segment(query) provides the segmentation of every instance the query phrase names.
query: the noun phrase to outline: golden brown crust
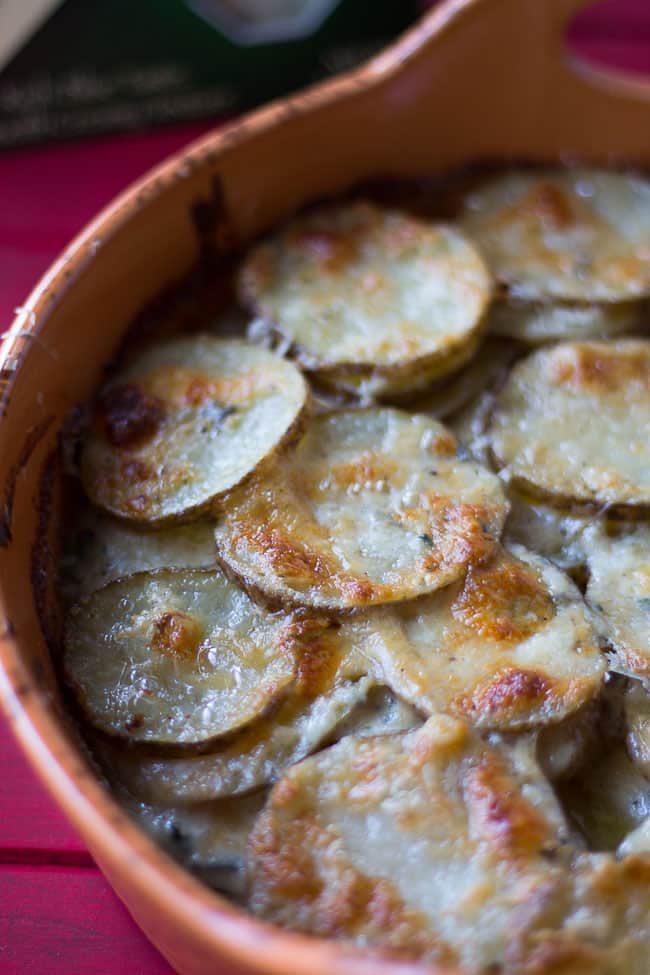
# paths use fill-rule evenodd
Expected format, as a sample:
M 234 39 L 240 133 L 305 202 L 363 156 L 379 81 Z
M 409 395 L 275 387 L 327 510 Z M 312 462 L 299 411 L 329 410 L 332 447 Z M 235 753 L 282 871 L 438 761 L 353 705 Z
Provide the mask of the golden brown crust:
M 204 633 L 199 621 L 194 617 L 185 612 L 166 612 L 154 620 L 150 645 L 153 652 L 168 655 L 173 655 L 189 659 L 196 658 Z
M 467 572 L 463 589 L 452 604 L 451 611 L 455 618 L 482 636 L 495 639 L 504 644 L 523 640 L 530 636 L 552 617 L 555 608 L 550 593 L 540 586 L 539 580 L 523 563 L 509 559 L 499 559 L 488 567 L 483 564 L 471 565 Z
M 618 510 L 647 511 L 650 505 L 650 452 L 648 435 L 650 411 L 650 342 L 640 338 L 609 342 L 562 343 L 537 351 L 515 365 L 498 396 L 490 419 L 488 436 L 495 463 L 515 486 L 549 499 L 554 504 L 605 506 Z
M 236 834 L 237 886 L 225 888 L 267 920 L 350 944 L 350 950 L 477 975 L 644 975 L 650 970 L 650 807 L 648 725 L 650 546 L 643 523 L 587 527 L 602 514 L 645 519 L 650 511 L 650 341 L 613 339 L 642 327 L 650 288 L 650 185 L 646 179 L 585 171 L 507 174 L 466 199 L 466 214 L 500 282 L 498 301 L 487 311 L 492 286 L 482 261 L 456 230 L 356 201 L 303 214 L 246 255 L 240 280 L 244 300 L 262 317 L 249 324 L 249 338 L 279 352 L 205 335 L 160 342 L 131 361 L 100 393 L 81 465 L 86 491 L 123 522 L 101 513 L 96 554 L 77 558 L 77 580 L 69 592 L 96 594 L 69 614 L 72 628 L 94 613 L 84 662 L 67 667 L 69 682 L 98 728 L 97 750 L 109 780 L 138 799 L 136 813 L 165 839 L 181 823 L 183 862 L 221 890 L 223 835 Z M 133 595 L 143 576 L 112 582 L 123 595 L 116 610 L 103 608 L 97 581 L 156 567 L 158 581 L 175 576 L 166 567 L 208 566 L 213 573 L 185 571 L 182 599 L 173 584 L 147 607 Z M 481 464 L 472 461 L 448 428 L 405 412 L 357 407 L 410 397 L 410 412 L 442 411 Z M 321 399 L 320 412 L 348 406 L 310 423 L 310 395 L 303 378 L 285 355 L 338 395 Z M 223 579 L 199 525 L 168 528 L 209 514 L 215 522 Z M 549 557 L 587 587 L 587 604 L 561 571 L 512 542 Z M 243 883 L 242 844 L 254 819 L 248 890 Z M 203 598 L 212 574 L 232 596 Z M 479 343 L 487 329 L 521 340 Z M 235 472 L 217 484 L 214 476 L 224 456 Z M 277 783 L 267 803 L 250 792 Z M 526 347 L 561 340 L 524 359 Z M 209 452 L 220 436 L 227 448 Z
M 470 192 L 464 202 L 463 227 L 478 244 L 493 274 L 512 296 L 525 301 L 554 300 L 619 302 L 650 295 L 650 267 L 647 226 L 650 215 L 650 186 L 643 176 L 583 169 L 545 170 L 522 170 L 502 173 Z
M 386 683 L 399 695 L 427 714 L 443 711 L 463 717 L 481 728 L 508 730 L 536 727 L 561 721 L 599 693 L 606 665 L 590 615 L 577 588 L 554 566 L 518 546 L 509 551 L 496 548 L 489 560 L 469 567 L 462 582 L 457 582 L 432 595 L 368 615 L 377 624 L 377 637 L 368 643 L 367 653 L 381 665 Z
M 472 356 L 491 294 L 491 282 L 478 252 L 452 227 L 429 224 L 400 212 L 382 209 L 362 201 L 318 209 L 298 217 L 277 234 L 253 248 L 243 264 L 239 284 L 242 301 L 269 324 L 269 330 L 283 336 L 301 366 L 331 384 L 352 388 L 364 379 L 370 394 L 399 392 L 409 383 L 422 386 L 432 379 L 459 366 Z
M 521 795 L 519 778 L 507 750 L 499 751 L 478 741 L 462 723 L 439 715 L 417 732 L 364 742 L 348 739 L 289 770 L 274 790 L 252 834 L 249 850 L 250 907 L 262 916 L 314 934 L 337 937 L 396 956 L 457 966 L 464 971 L 489 971 L 500 962 L 503 949 L 516 930 L 523 905 L 533 908 L 557 873 L 549 858 L 560 857 L 556 820 Z M 534 795 L 541 777 L 528 782 L 528 795 Z M 490 916 L 489 930 L 477 931 L 481 918 Z M 454 890 L 444 887 L 454 877 Z
M 212 508 L 224 494 L 251 476 L 270 457 L 299 437 L 310 402 L 307 386 L 299 371 L 290 363 L 254 345 L 235 340 L 221 340 L 207 334 L 169 340 L 145 351 L 100 393 L 94 423 L 81 452 L 81 474 L 85 490 L 94 503 L 117 517 L 151 526 L 179 520 L 193 520 Z
M 218 558 L 242 584 L 271 605 L 306 606 L 334 611 L 397 601 L 435 589 L 461 575 L 466 566 L 490 556 L 508 508 L 498 481 L 490 472 L 456 456 L 457 443 L 449 431 L 432 419 L 385 408 L 337 412 L 314 419 L 292 458 L 229 496 L 215 534 Z
M 405 960 L 424 960 L 447 966 L 456 965 L 459 957 L 455 951 L 432 933 L 422 912 L 409 908 L 392 882 L 384 878 L 372 878 L 347 863 L 333 886 L 324 881 L 317 868 L 318 853 L 332 840 L 330 834 L 314 821 L 302 816 L 299 827 L 302 844 L 291 828 L 281 836 L 262 820 L 256 825 L 251 851 L 255 864 L 256 883 L 268 882 L 275 898 L 297 902 L 309 902 L 314 907 L 314 925 L 310 932 L 320 937 L 350 940 L 360 937 L 372 947 L 380 945 L 382 955 Z M 294 797 L 284 782 L 275 788 L 275 804 L 280 806 L 285 798 L 290 802 Z

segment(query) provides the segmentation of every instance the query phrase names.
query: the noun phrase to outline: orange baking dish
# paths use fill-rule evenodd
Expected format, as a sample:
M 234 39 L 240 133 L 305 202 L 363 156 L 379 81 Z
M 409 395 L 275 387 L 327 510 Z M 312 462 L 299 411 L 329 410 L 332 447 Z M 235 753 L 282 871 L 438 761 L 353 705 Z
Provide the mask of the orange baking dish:
M 1 601 L 0 688 L 4 709 L 32 764 L 85 840 L 98 863 L 141 927 L 178 971 L 187 975 L 227 972 L 236 975 L 371 975 L 423 971 L 422 967 L 375 959 L 339 944 L 289 933 L 255 920 L 207 889 L 171 860 L 131 823 L 94 772 L 62 703 L 48 645 L 58 621 L 54 585 L 60 486 L 55 460 L 58 433 L 76 404 L 88 399 L 136 314 L 193 267 L 207 241 L 222 253 L 249 240 L 312 199 L 338 193 L 371 178 L 420 177 L 476 159 L 584 160 L 609 165 L 622 161 L 650 165 L 650 84 L 604 73 L 575 62 L 567 52 L 564 30 L 584 0 L 446 0 L 396 43 L 361 69 L 257 112 L 197 142 L 156 169 L 107 207 L 58 259 L 25 302 L 2 346 L 0 449 L 0 597 Z

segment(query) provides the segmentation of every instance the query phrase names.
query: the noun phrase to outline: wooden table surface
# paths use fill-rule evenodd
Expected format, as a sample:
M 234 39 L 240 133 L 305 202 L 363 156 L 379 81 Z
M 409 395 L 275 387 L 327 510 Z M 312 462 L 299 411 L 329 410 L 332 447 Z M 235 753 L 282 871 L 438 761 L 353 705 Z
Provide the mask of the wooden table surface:
M 34 777 L 0 717 L 0 974 L 14 975 L 170 975 L 171 968 L 140 933 L 95 866 L 85 847 Z M 0 186 L 3 190 L 0 223 L 0 323 L 5 331 L 15 310 L 56 255 L 93 214 L 127 184 L 157 162 L 210 127 L 206 122 L 153 133 L 102 138 L 76 143 L 0 154 Z M 650 75 L 650 0 L 607 0 L 582 20 L 575 33 L 576 45 L 591 58 Z

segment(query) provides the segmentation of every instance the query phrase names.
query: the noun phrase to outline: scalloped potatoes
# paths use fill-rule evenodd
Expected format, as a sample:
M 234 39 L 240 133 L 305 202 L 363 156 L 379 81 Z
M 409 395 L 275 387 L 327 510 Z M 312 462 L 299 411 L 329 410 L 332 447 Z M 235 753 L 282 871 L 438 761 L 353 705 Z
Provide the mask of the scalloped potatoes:
M 244 253 L 236 281 L 243 304 L 210 333 L 159 338 L 124 359 L 98 398 L 81 450 L 79 476 L 96 511 L 74 513 L 64 564 L 68 611 L 63 663 L 103 772 L 136 818 L 181 863 L 261 917 L 407 963 L 436 963 L 467 975 L 646 974 L 650 967 L 650 753 L 644 582 L 650 549 L 650 342 L 644 338 L 650 291 L 649 182 L 641 176 L 590 171 L 520 170 L 482 181 L 463 199 L 460 225 L 433 223 L 428 213 L 451 213 L 451 200 L 407 198 L 420 216 L 364 201 L 343 201 L 301 214 Z

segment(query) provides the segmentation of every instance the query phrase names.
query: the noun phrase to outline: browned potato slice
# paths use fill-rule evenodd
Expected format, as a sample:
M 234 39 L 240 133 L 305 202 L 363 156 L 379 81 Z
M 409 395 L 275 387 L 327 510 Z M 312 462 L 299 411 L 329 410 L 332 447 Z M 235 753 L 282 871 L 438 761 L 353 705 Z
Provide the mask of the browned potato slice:
M 479 254 L 456 228 L 428 223 L 397 211 L 383 209 L 366 202 L 353 202 L 316 209 L 293 220 L 285 228 L 251 250 L 240 274 L 240 298 L 288 342 L 302 367 L 333 383 L 356 387 L 361 382 L 366 393 L 376 395 L 403 390 L 405 384 L 429 382 L 436 376 L 451 371 L 471 356 L 491 294 L 491 279 Z
M 479 728 L 507 730 L 540 726 L 562 720 L 598 693 L 607 663 L 600 652 L 590 616 L 578 590 L 564 574 L 548 562 L 518 546 L 499 552 L 491 561 L 471 567 L 463 581 L 454 583 L 432 595 L 406 602 L 372 617 L 379 637 L 368 643 L 368 653 L 381 664 L 385 682 L 400 696 L 427 714 L 443 711 L 464 717 Z
M 643 176 L 583 169 L 510 171 L 489 180 L 466 197 L 462 222 L 465 229 L 479 246 L 497 280 L 508 288 L 512 297 L 528 301 L 561 300 L 583 302 L 622 302 L 650 295 L 650 183 Z
M 272 713 L 265 714 L 209 754 L 177 757 L 145 755 L 134 749 L 126 750 L 98 740 L 94 746 L 110 778 L 127 786 L 133 794 L 150 803 L 189 803 L 242 794 L 274 782 L 288 765 L 304 757 L 337 732 L 338 727 L 354 714 L 359 721 L 357 709 L 369 705 L 378 684 L 377 668 L 363 650 L 373 633 L 365 620 L 344 622 L 340 627 L 322 619 L 311 618 L 294 621 L 286 632 L 286 639 L 300 645 L 294 684 Z
M 146 802 L 180 804 L 198 802 L 243 794 L 275 782 L 287 766 L 305 757 L 334 733 L 338 723 L 352 713 L 357 705 L 362 704 L 375 684 L 375 680 L 367 675 L 351 679 L 342 679 L 318 696 L 302 699 L 290 697 L 272 714 L 261 718 L 235 738 L 209 754 L 183 757 L 151 756 L 134 750 L 122 751 L 110 744 L 101 742 L 96 745 L 99 757 L 113 779 L 124 784 L 132 793 Z
M 246 586 L 276 604 L 324 607 L 332 610 L 397 601 L 437 589 L 463 574 L 466 565 L 483 558 L 495 544 L 508 508 L 497 478 L 475 463 L 458 458 L 455 438 L 435 420 L 390 409 L 369 409 L 335 413 L 315 418 L 291 458 L 231 495 L 215 534 L 220 559 Z
M 650 674 L 650 527 L 642 523 L 628 526 L 616 535 L 609 535 L 606 530 L 595 526 L 584 534 L 584 544 L 589 572 L 587 599 L 601 618 L 603 632 L 614 648 L 612 669 L 649 681 Z
M 125 367 L 100 393 L 93 427 L 82 452 L 81 473 L 85 490 L 92 501 L 113 514 L 138 522 L 151 523 L 194 518 L 250 475 L 264 459 L 273 455 L 292 435 L 297 435 L 309 394 L 304 379 L 293 364 L 253 344 L 232 340 L 222 340 L 207 334 L 158 342 Z
M 374 677 L 340 673 L 335 683 L 319 695 L 303 699 L 291 698 L 281 705 L 276 712 L 260 720 L 217 751 L 204 755 L 181 757 L 152 756 L 133 750 L 124 751 L 106 742 L 95 742 L 95 749 L 110 778 L 146 802 L 183 805 L 242 795 L 275 782 L 288 766 L 304 758 L 327 742 L 351 735 L 364 737 L 380 734 L 390 734 L 420 726 L 422 719 L 414 708 L 377 683 Z
M 415 732 L 366 739 L 348 738 L 287 770 L 254 827 L 249 848 L 250 908 L 261 917 L 313 935 L 342 938 L 361 947 L 472 972 L 496 970 L 508 947 L 539 916 L 546 898 L 560 880 L 556 864 L 566 859 L 561 847 L 567 836 L 566 825 L 549 786 L 531 761 L 519 768 L 506 745 L 490 746 L 472 734 L 464 723 L 445 715 L 437 715 Z
M 491 448 L 504 476 L 559 505 L 563 501 L 629 508 L 650 507 L 650 341 L 628 339 L 609 343 L 563 343 L 537 351 L 515 365 L 497 398 L 489 429 Z
M 416 726 L 423 721 L 417 711 L 381 684 L 381 667 L 373 661 L 369 648 L 378 639 L 390 639 L 391 631 L 382 636 L 381 626 L 364 617 L 357 617 L 336 625 L 317 619 L 302 620 L 294 624 L 293 635 L 303 643 L 295 684 L 279 706 L 209 754 L 183 757 L 151 756 L 134 749 L 127 750 L 99 740 L 94 742 L 94 747 L 110 779 L 127 787 L 132 794 L 149 803 L 191 803 L 241 794 L 275 782 L 287 766 L 305 757 L 325 742 L 347 735 L 387 734 Z
M 539 345 L 559 340 L 603 339 L 613 338 L 632 331 L 645 323 L 650 313 L 645 302 L 623 302 L 612 304 L 590 304 L 530 303 L 510 301 L 499 301 L 492 304 L 488 322 L 489 331 L 496 335 L 504 336 L 534 345 Z
M 246 726 L 280 700 L 294 681 L 301 649 L 300 635 L 285 614 L 271 614 L 252 603 L 219 569 L 211 570 L 166 570 L 138 574 L 111 583 L 71 609 L 67 621 L 64 654 L 65 674 L 90 722 L 103 732 L 128 740 L 171 746 L 202 746 Z
M 249 845 L 249 907 L 259 916 L 292 929 L 324 937 L 334 937 L 403 962 L 413 960 L 452 967 L 454 971 L 576 975 L 647 975 L 650 963 L 650 858 L 633 854 L 618 861 L 610 854 L 581 852 L 552 791 L 533 759 L 530 736 L 484 742 L 458 720 L 438 714 L 418 730 L 404 734 L 366 739 L 348 738 L 289 769 L 255 823 Z M 636 841 L 646 851 L 643 837 Z

